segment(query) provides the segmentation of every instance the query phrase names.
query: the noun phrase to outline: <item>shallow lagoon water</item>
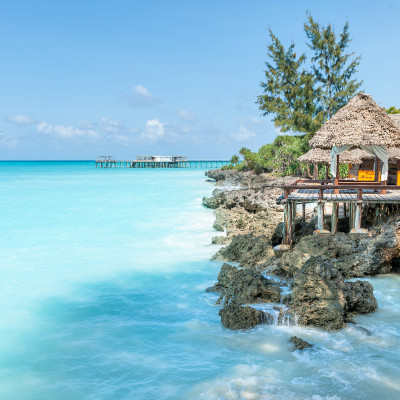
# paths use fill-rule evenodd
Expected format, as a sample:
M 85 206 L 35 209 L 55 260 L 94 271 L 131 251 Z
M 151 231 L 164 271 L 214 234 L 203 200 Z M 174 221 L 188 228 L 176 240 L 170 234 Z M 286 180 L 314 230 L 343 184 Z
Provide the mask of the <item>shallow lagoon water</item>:
M 91 162 L 1 162 L 0 167 L 0 316 L 0 399 L 22 399 L 96 400 L 105 399 L 400 399 L 400 290 L 399 275 L 387 275 L 367 279 L 374 285 L 380 309 L 374 314 L 356 317 L 356 321 L 371 332 L 370 336 L 351 326 L 340 332 L 332 333 L 298 327 L 262 326 L 248 332 L 231 332 L 220 326 L 217 307 L 213 306 L 217 296 L 203 291 L 216 280 L 221 263 L 208 260 L 218 247 L 211 245 L 213 213 L 201 206 L 201 198 L 211 193 L 214 187 L 204 179 L 204 170 L 166 170 L 96 169 Z M 292 352 L 288 340 L 293 334 L 315 344 L 315 348 L 304 353 Z

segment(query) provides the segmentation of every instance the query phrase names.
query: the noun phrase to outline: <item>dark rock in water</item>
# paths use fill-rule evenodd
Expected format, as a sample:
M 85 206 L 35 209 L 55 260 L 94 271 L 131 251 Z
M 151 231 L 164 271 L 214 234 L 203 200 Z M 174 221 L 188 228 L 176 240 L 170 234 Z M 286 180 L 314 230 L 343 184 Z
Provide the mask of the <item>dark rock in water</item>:
M 205 290 L 208 292 L 222 292 L 226 290 L 229 286 L 234 276 L 238 270 L 238 268 L 234 267 L 227 263 L 224 263 L 222 266 L 217 278 L 217 282 L 214 286 L 207 289 Z
M 296 336 L 294 336 L 290 338 L 290 342 L 294 344 L 294 346 L 295 350 L 299 350 L 302 351 L 308 348 L 313 347 L 313 345 Z
M 234 330 L 246 329 L 250 329 L 264 322 L 264 314 L 261 310 L 257 310 L 248 306 L 241 306 L 235 303 L 231 303 L 219 311 L 219 315 L 221 316 L 221 321 L 224 327 Z
M 256 271 L 245 269 L 239 269 L 228 264 L 224 263 L 218 276 L 218 282 L 212 287 L 207 289 L 207 291 L 216 291 L 221 293 L 218 303 L 224 299 L 224 304 L 230 303 L 233 301 L 237 304 L 242 304 L 266 302 L 279 302 L 281 297 L 281 290 L 279 287 L 278 283 L 268 279 Z
M 234 237 L 231 243 L 227 246 L 219 250 L 213 258 L 234 262 L 240 262 L 244 266 L 256 266 L 262 260 L 272 255 L 273 253 L 270 240 L 264 236 L 255 236 L 251 233 L 246 235 L 241 235 Z
M 360 281 L 352 282 L 344 282 L 343 276 L 337 268 L 335 262 L 328 257 L 320 256 L 315 257 L 313 256 L 306 261 L 303 267 L 295 276 L 291 299 L 291 311 L 297 315 L 299 324 L 321 327 L 325 329 L 341 329 L 350 318 L 356 313 L 367 313 L 375 311 L 377 307 L 377 302 L 373 294 L 373 287 L 367 282 Z
M 278 260 L 273 260 L 275 273 L 288 277 L 293 277 L 302 267 L 311 256 L 326 256 L 335 261 L 336 267 L 342 274 L 346 278 L 361 277 L 367 275 L 372 275 L 382 273 L 387 273 L 391 270 L 393 258 L 400 256 L 400 218 L 398 214 L 392 216 L 375 232 L 375 236 L 362 239 L 353 239 L 348 235 L 342 232 L 338 232 L 333 236 L 316 235 L 303 237 L 295 246 L 292 251 L 285 254 Z
M 333 261 L 326 257 L 319 256 L 310 258 L 296 276 L 294 280 L 294 287 L 292 291 L 292 295 L 291 310 L 299 316 L 299 324 L 303 325 L 318 326 L 327 329 L 340 329 L 344 326 L 346 297 L 344 293 L 345 286 L 343 277 L 335 267 Z
M 227 242 L 230 240 L 225 236 L 216 236 L 212 238 L 212 244 L 222 245 L 227 244 Z
M 346 282 L 345 285 L 346 286 L 345 293 L 347 302 L 346 307 L 346 311 L 350 313 L 362 313 L 360 314 L 370 313 L 376 310 L 378 307 L 377 301 L 373 293 L 373 286 L 369 282 L 363 281 L 355 281 L 353 282 Z

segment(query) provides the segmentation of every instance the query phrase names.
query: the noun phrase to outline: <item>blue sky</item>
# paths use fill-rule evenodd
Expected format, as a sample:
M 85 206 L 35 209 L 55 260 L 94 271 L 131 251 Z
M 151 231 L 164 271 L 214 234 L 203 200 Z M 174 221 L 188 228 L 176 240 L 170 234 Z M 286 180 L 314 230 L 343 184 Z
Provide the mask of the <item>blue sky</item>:
M 353 39 L 351 49 L 362 55 L 359 77 L 364 80 L 364 89 L 382 106 L 400 105 L 400 0 L 362 1 L 315 1 L 223 0 L 181 1 L 98 0 L 86 1 L 2 0 L 0 4 L 0 159 L 93 159 L 98 155 L 112 155 L 120 159 L 132 158 L 140 154 L 182 154 L 194 158 L 228 158 L 243 146 L 256 150 L 262 145 L 272 141 L 278 133 L 268 117 L 261 116 L 255 101 L 261 91 L 269 26 L 287 47 L 293 39 L 299 52 L 306 51 L 303 25 L 307 9 L 322 23 L 332 22 L 339 32 L 347 18 Z

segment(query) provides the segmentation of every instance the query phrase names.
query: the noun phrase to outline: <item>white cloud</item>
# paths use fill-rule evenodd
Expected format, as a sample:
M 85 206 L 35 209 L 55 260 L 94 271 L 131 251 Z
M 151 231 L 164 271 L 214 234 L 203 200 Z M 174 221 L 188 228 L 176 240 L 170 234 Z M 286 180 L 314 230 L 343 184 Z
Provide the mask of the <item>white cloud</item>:
M 35 122 L 35 120 L 27 116 L 23 115 L 9 115 L 8 118 L 9 122 L 20 125 L 26 125 L 31 124 Z
M 123 94 L 122 99 L 129 104 L 134 107 L 145 107 L 152 106 L 159 102 L 159 101 L 147 88 L 140 84 L 135 86 L 134 85 L 132 92 L 127 94 Z
M 105 130 L 103 131 L 114 133 L 118 131 L 120 127 L 120 124 L 116 121 L 103 117 L 102 119 L 101 117 L 100 123 L 99 125 L 100 129 Z
M 48 124 L 42 120 L 37 126 L 37 131 L 43 133 L 59 137 L 66 139 L 70 139 L 78 137 L 83 137 L 94 138 L 100 136 L 97 132 L 91 129 L 83 129 L 70 126 L 58 125 L 54 125 Z
M 153 142 L 156 141 L 161 138 L 165 135 L 165 124 L 161 122 L 157 119 L 147 120 L 145 130 L 141 133 L 140 138 L 144 140 L 148 140 Z
M 255 136 L 257 135 L 252 131 L 250 131 L 245 125 L 241 124 L 240 124 L 239 129 L 238 131 L 232 134 L 232 138 L 237 141 L 242 141 L 240 142 L 246 141 Z
M 195 114 L 191 114 L 191 113 L 184 109 L 180 109 L 178 112 L 178 117 L 186 121 L 192 121 L 197 119 L 197 116 Z
M 0 132 L 0 145 L 7 147 L 12 147 L 17 146 L 20 142 L 19 140 L 14 138 L 10 136 Z
M 148 89 L 141 85 L 138 85 L 133 88 L 134 92 L 140 96 L 144 97 L 145 98 L 151 98 L 152 96 Z

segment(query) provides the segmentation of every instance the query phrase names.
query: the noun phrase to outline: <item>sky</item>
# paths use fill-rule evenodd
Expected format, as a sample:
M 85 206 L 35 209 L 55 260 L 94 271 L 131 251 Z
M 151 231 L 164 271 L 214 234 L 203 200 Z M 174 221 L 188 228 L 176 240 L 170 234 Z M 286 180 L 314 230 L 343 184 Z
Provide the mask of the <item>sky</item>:
M 364 81 L 363 88 L 382 106 L 400 106 L 400 0 L 271 1 L 267 0 L 112 0 L 34 0 L 0 0 L 0 160 L 88 160 L 100 155 L 111 155 L 118 159 L 132 159 L 141 154 L 185 155 L 191 159 L 228 159 L 244 146 L 255 151 L 264 144 L 272 142 L 280 131 L 272 124 L 270 116 L 262 116 L 256 103 L 264 76 L 269 27 L 286 46 L 295 41 L 298 53 L 307 51 L 303 27 L 307 10 L 322 24 L 332 23 L 338 33 L 349 20 L 352 41 L 349 49 L 362 56 L 358 77 Z

